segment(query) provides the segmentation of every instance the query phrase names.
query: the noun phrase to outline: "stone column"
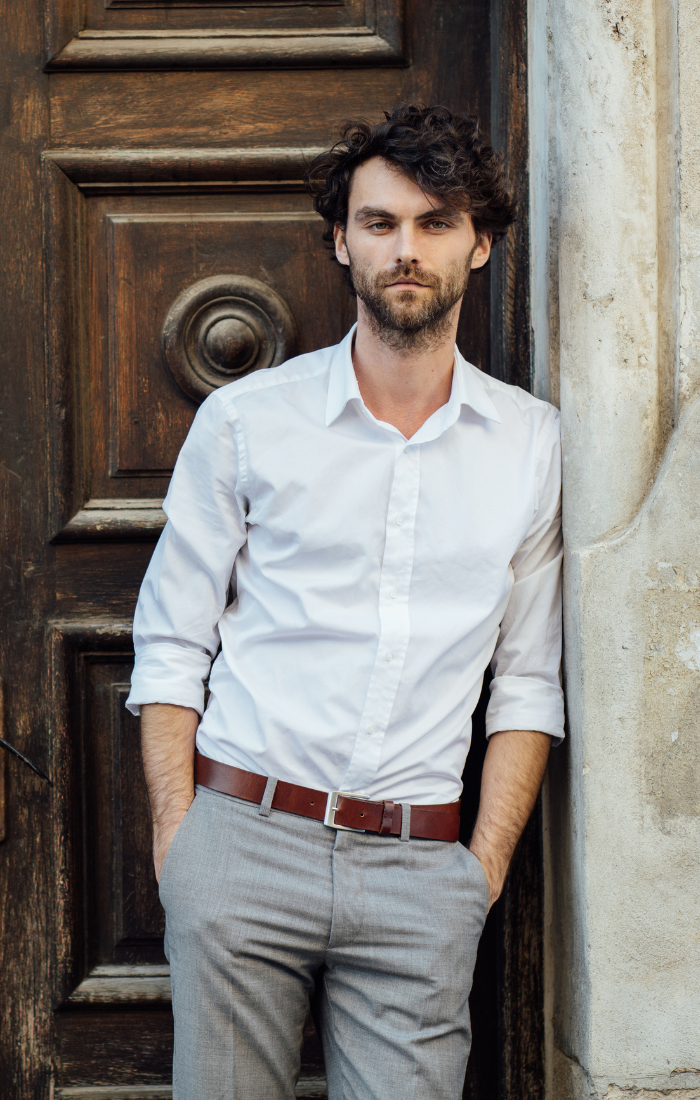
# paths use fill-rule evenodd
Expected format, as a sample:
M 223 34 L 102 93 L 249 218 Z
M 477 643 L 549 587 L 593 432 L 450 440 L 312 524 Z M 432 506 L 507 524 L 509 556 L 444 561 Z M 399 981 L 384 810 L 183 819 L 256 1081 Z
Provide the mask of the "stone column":
M 549 1039 L 549 1100 L 654 1100 L 662 1094 L 700 1100 L 700 396 L 700 7 L 694 0 L 547 0 L 548 74 L 552 393 L 560 392 L 564 454 L 565 590 L 565 665 L 569 740 L 551 759 L 546 814 L 548 941 L 546 978 L 552 1023 Z

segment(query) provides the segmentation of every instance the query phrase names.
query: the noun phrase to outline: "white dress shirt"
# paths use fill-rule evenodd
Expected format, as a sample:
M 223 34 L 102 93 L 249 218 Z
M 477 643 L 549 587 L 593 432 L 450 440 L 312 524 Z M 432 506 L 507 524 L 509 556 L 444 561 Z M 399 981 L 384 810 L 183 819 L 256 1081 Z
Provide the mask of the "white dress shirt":
M 205 755 L 242 769 L 317 788 L 423 805 L 457 800 L 471 735 L 471 718 L 489 661 L 494 671 L 486 730 L 531 729 L 563 737 L 563 702 L 560 682 L 561 614 L 560 453 L 558 412 L 525 392 L 484 375 L 456 351 L 451 396 L 408 441 L 394 426 L 377 420 L 364 405 L 352 365 L 353 329 L 339 345 L 295 358 L 276 368 L 258 371 L 212 393 L 199 410 L 177 461 L 164 506 L 168 519 L 143 582 L 134 622 L 136 660 L 127 707 L 136 715 L 141 704 L 159 702 L 195 708 L 202 716 L 196 746 Z M 206 676 L 211 693 L 204 710 Z

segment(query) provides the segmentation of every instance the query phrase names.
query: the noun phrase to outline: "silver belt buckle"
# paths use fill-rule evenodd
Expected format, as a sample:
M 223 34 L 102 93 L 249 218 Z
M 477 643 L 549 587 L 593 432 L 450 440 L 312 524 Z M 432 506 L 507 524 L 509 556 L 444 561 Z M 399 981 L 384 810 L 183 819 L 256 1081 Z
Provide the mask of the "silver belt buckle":
M 368 801 L 368 798 L 347 792 L 337 791 L 333 791 L 328 794 L 327 804 L 324 819 L 324 824 L 334 829 L 344 831 L 365 832 L 365 830 L 340 825 L 335 823 L 335 815 L 337 808 L 337 802 L 339 797 L 348 797 L 360 801 Z

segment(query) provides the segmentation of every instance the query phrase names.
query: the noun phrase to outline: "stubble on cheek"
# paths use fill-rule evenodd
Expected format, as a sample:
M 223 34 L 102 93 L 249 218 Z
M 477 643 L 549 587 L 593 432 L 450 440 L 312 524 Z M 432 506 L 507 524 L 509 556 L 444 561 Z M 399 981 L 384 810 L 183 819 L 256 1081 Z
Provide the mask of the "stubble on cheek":
M 438 275 L 430 275 L 414 265 L 398 265 L 389 273 L 378 271 L 370 266 L 354 263 L 349 253 L 351 277 L 358 296 L 365 305 L 371 329 L 388 345 L 397 349 L 425 349 L 441 341 L 450 327 L 452 310 L 466 290 L 471 266 L 472 250 L 465 265 L 455 264 Z M 402 277 L 410 277 L 425 285 L 429 290 L 391 292 L 388 287 Z

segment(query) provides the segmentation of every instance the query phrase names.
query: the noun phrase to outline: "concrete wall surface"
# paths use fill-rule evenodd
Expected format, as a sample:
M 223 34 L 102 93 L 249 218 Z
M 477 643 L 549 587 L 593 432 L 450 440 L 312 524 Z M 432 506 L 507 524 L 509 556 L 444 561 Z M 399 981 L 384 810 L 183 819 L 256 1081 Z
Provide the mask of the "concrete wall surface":
M 560 395 L 564 452 L 565 592 L 565 662 L 569 739 L 551 758 L 545 810 L 547 877 L 548 1100 L 656 1100 L 662 1096 L 700 1100 L 700 1 L 688 0 L 532 0 L 531 28 L 542 26 L 547 38 L 547 127 L 538 116 L 532 132 L 548 135 L 549 224 L 534 226 L 536 240 L 548 236 L 550 264 L 549 392 Z

